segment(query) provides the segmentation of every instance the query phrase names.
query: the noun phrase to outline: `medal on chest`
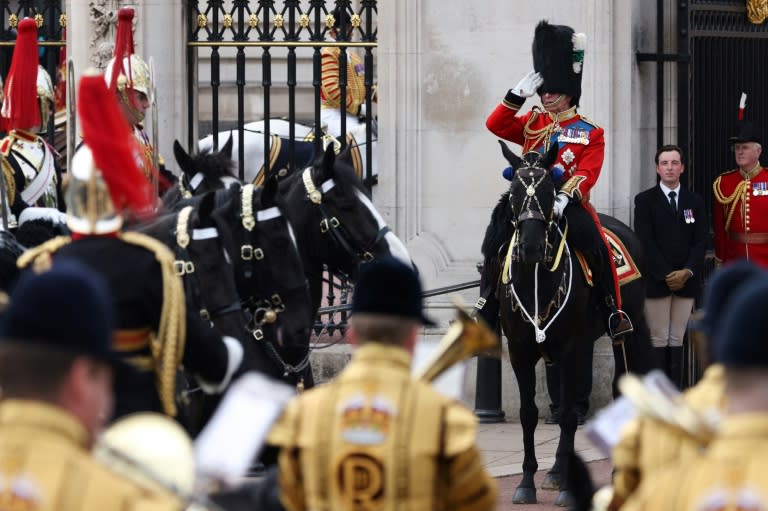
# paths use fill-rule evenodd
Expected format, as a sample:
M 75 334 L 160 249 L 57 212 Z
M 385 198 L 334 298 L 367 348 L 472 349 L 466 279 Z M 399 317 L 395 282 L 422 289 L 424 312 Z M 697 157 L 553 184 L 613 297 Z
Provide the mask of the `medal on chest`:
M 763 196 L 768 195 L 768 182 L 756 182 L 752 184 L 752 196 Z
M 566 143 L 585 145 L 589 145 L 589 136 L 587 131 L 582 129 L 574 128 L 563 128 L 558 138 L 559 143 Z
M 692 224 L 696 221 L 695 220 L 692 209 L 684 209 L 683 212 L 684 219 L 686 224 Z

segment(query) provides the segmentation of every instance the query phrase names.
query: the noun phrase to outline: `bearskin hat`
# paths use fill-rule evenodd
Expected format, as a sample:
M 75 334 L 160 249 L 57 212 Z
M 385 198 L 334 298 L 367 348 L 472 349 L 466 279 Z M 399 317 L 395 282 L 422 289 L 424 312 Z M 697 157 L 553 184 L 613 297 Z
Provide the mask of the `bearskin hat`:
M 540 73 L 543 79 L 543 85 L 538 89 L 540 93 L 548 92 L 565 94 L 573 98 L 572 105 L 578 105 L 581 94 L 582 69 L 586 39 L 584 34 L 577 34 L 570 26 L 549 24 L 546 20 L 542 20 L 536 27 L 532 49 L 534 66 L 534 70 Z

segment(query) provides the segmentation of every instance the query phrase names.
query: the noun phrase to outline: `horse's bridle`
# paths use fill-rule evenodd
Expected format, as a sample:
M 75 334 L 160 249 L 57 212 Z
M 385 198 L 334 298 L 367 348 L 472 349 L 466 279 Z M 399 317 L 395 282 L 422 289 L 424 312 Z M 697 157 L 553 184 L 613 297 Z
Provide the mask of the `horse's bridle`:
M 322 199 L 323 194 L 332 189 L 335 185 L 334 179 L 329 179 L 322 184 L 318 190 L 312 178 L 312 167 L 307 167 L 302 174 L 303 183 L 309 199 L 313 204 L 317 205 L 321 216 L 320 227 L 320 232 L 331 236 L 334 242 L 342 248 L 352 259 L 361 262 L 372 262 L 375 258 L 373 251 L 374 247 L 378 245 L 391 230 L 387 225 L 381 227 L 372 241 L 361 248 L 357 248 L 353 246 L 352 238 L 336 216 L 332 215 L 324 205 Z
M 519 224 L 528 220 L 537 220 L 544 223 L 547 235 L 545 239 L 545 262 L 550 263 L 553 259 L 553 245 L 549 239 L 549 234 L 556 223 L 553 210 L 546 216 L 537 193 L 537 189 L 547 176 L 547 170 L 532 167 L 518 169 L 513 179 L 517 180 L 524 188 L 526 193 L 519 212 L 515 207 L 512 194 L 509 195 L 509 205 L 513 213 L 511 222 L 515 233 L 512 240 L 511 257 L 513 261 L 520 261 L 518 228 Z M 555 193 L 553 190 L 553 198 Z
M 202 229 L 194 229 L 190 236 L 189 225 L 189 218 L 194 206 L 187 206 L 178 213 L 175 233 L 176 239 L 174 268 L 176 272 L 183 280 L 186 294 L 189 302 L 193 303 L 199 307 L 199 316 L 213 325 L 213 319 L 232 313 L 242 313 L 242 307 L 239 299 L 231 303 L 212 310 L 205 305 L 202 295 L 200 283 L 197 275 L 194 263 L 191 259 L 188 249 L 191 239 L 208 239 L 218 236 L 218 231 L 213 227 Z

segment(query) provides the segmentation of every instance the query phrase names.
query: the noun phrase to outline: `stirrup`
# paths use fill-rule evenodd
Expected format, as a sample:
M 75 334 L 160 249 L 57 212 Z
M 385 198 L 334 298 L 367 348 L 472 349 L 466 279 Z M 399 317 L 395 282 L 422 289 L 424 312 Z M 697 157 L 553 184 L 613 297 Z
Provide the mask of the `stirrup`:
M 633 333 L 634 329 L 633 325 L 628 315 L 624 311 L 617 309 L 610 313 L 608 320 L 608 332 L 610 337 L 615 340 L 629 334 Z M 614 318 L 619 318 L 614 327 Z

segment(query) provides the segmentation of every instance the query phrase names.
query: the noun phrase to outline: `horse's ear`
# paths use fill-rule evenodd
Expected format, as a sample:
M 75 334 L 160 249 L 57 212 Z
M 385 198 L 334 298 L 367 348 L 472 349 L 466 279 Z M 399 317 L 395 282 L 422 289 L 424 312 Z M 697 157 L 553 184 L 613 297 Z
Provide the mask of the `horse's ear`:
M 261 202 L 263 208 L 271 207 L 276 205 L 276 198 L 278 190 L 278 179 L 276 175 L 274 175 L 264 181 L 261 193 Z
M 548 169 L 556 162 L 559 150 L 559 144 L 556 142 L 550 146 L 550 148 L 544 156 L 541 162 L 541 168 Z
M 504 141 L 498 140 L 501 147 L 502 153 L 513 169 L 518 169 L 522 163 L 522 159 L 512 152 Z
M 337 161 L 341 162 L 348 166 L 353 167 L 353 163 L 352 156 L 351 147 L 348 143 L 337 157 Z
M 314 166 L 322 172 L 323 177 L 323 181 L 330 179 L 333 175 L 334 167 L 336 156 L 334 149 L 333 144 L 329 144 L 322 156 L 317 158 Z
M 192 167 L 192 160 L 189 154 L 185 151 L 181 145 L 178 140 L 174 140 L 174 144 L 173 148 L 174 154 L 175 159 L 181 169 L 185 173 L 191 171 Z
M 232 159 L 233 138 L 231 130 L 230 134 L 228 139 L 224 146 L 220 149 L 219 153 L 224 156 L 228 159 Z

